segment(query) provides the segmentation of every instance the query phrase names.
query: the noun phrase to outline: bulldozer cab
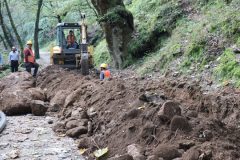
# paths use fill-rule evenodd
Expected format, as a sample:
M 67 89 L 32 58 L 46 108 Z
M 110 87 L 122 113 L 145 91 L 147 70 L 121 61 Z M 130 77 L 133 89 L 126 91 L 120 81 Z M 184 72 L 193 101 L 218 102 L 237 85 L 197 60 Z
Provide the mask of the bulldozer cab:
M 54 53 L 53 58 L 53 63 L 59 65 L 63 65 L 69 68 L 74 67 L 76 63 L 76 54 L 80 54 L 81 50 L 81 25 L 77 23 L 61 23 L 57 25 L 56 41 L 56 45 L 53 50 Z M 71 31 L 72 33 L 72 34 L 70 33 Z
M 90 46 L 88 46 L 87 39 L 87 26 L 84 20 L 85 20 L 85 15 L 84 13 L 81 17 L 81 23 L 59 23 L 56 28 L 56 46 L 54 46 L 51 50 L 50 60 L 52 64 L 59 65 L 61 65 L 68 68 L 80 68 L 82 73 L 82 74 L 86 75 L 89 74 L 89 67 L 93 65 L 92 58 L 92 50 Z
M 80 49 L 81 39 L 81 32 L 80 30 L 81 26 L 77 23 L 63 23 L 59 24 L 58 23 L 57 30 L 57 42 L 56 42 L 58 46 L 62 48 L 65 51 L 63 52 L 68 52 L 69 49 L 69 52 L 76 51 Z M 72 44 L 69 44 L 70 43 Z

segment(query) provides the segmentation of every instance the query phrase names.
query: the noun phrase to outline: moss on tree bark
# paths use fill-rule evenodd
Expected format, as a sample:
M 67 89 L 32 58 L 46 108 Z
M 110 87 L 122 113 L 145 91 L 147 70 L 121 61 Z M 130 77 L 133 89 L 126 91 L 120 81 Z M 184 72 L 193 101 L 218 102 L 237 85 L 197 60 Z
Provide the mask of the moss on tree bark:
M 128 44 L 132 37 L 133 29 L 134 31 L 133 17 L 131 13 L 125 7 L 122 0 L 91 0 L 99 15 L 99 19 L 98 17 L 99 22 L 105 33 L 108 46 L 110 54 L 113 60 L 114 64 L 116 68 L 123 68 L 128 62 L 130 58 L 131 60 L 131 55 L 128 54 L 127 50 Z

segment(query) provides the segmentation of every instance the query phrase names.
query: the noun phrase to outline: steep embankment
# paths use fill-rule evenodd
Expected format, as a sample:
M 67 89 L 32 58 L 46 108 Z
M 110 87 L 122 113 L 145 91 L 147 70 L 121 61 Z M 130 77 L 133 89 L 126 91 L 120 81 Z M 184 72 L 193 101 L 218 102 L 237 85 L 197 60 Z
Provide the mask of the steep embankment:
M 132 155 L 131 148 L 140 149 L 142 146 L 142 151 L 137 155 L 145 159 L 148 157 L 170 159 L 177 157 L 181 157 L 185 160 L 191 157 L 203 157 L 206 159 L 235 159 L 240 158 L 238 150 L 240 149 L 239 135 L 239 109 L 240 103 L 239 98 L 239 91 L 229 88 L 222 91 L 206 92 L 202 89 L 198 83 L 189 79 L 156 77 L 155 78 L 139 77 L 131 73 L 121 74 L 115 75 L 113 79 L 109 81 L 101 81 L 91 76 L 83 77 L 75 72 L 71 72 L 55 67 L 47 67 L 39 76 L 37 80 L 37 86 L 44 90 L 51 106 L 59 110 L 59 121 L 53 129 L 57 132 L 65 133 L 69 136 L 75 138 L 79 144 L 79 148 L 87 148 L 86 154 L 92 158 L 92 152 L 99 148 L 109 147 L 109 157 L 128 154 Z
M 239 38 L 240 34 L 239 11 L 240 2 L 237 0 L 226 1 L 228 0 L 211 1 L 193 0 L 195 1 L 181 0 L 174 0 L 170 1 L 160 0 L 140 0 L 128 1 L 125 2 L 126 7 L 131 11 L 134 17 L 135 31 L 133 40 L 129 45 L 129 53 L 133 55 L 134 59 L 129 61 L 130 64 L 134 64 L 136 72 L 140 74 L 150 73 L 156 71 L 163 73 L 173 71 L 182 74 L 192 75 L 196 76 L 200 79 L 211 80 L 227 84 L 231 84 L 235 86 L 239 86 L 240 73 L 239 60 L 239 54 L 240 42 Z M 101 50 L 97 50 L 95 55 L 106 55 L 101 57 L 102 62 L 107 57 L 107 51 Z M 97 48 L 104 48 L 105 43 L 100 43 Z
M 235 48 L 240 47 L 239 38 L 240 34 L 239 27 L 240 27 L 239 20 L 240 15 L 238 11 L 240 6 L 238 0 L 226 1 L 222 0 L 218 1 L 184 1 L 156 1 L 153 0 L 149 1 L 134 1 L 129 7 L 137 17 L 136 21 L 137 24 L 136 29 L 140 33 L 139 37 L 149 37 L 150 33 L 155 32 L 156 29 L 161 29 L 169 34 L 166 38 L 166 36 L 156 35 L 158 39 L 155 44 L 146 55 L 137 67 L 136 70 L 140 73 L 147 73 L 153 71 L 167 72 L 178 71 L 179 73 L 197 76 L 201 79 L 211 79 L 220 82 L 230 83 L 236 86 L 239 86 L 239 73 L 240 69 L 239 64 L 239 54 Z M 141 20 L 142 16 L 146 19 L 143 25 Z M 144 29 L 147 29 L 147 33 L 140 32 Z

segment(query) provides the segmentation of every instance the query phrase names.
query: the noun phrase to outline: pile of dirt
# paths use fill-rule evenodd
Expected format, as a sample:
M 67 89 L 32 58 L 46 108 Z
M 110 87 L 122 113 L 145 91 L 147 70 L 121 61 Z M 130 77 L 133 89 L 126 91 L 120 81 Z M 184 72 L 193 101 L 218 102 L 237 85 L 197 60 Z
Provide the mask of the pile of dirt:
M 56 132 L 60 132 L 77 140 L 80 149 L 87 149 L 85 155 L 93 159 L 92 153 L 97 149 L 108 147 L 109 151 L 108 156 L 109 159 L 144 159 L 153 160 L 161 158 L 165 160 L 170 160 L 178 157 L 186 160 L 205 159 L 203 160 L 214 159 L 220 160 L 225 159 L 236 159 L 240 158 L 239 149 L 240 149 L 239 110 L 240 103 L 238 91 L 227 87 L 225 90 L 208 93 L 204 93 L 198 83 L 179 78 L 179 79 L 159 77 L 157 78 L 139 77 L 129 74 L 121 75 L 123 74 L 114 75 L 112 79 L 108 81 L 101 81 L 92 75 L 84 77 L 75 71 L 71 71 L 54 66 L 50 66 L 43 70 L 39 75 L 35 85 L 45 92 L 46 98 L 50 105 L 49 111 L 58 112 L 59 120 L 52 129 Z

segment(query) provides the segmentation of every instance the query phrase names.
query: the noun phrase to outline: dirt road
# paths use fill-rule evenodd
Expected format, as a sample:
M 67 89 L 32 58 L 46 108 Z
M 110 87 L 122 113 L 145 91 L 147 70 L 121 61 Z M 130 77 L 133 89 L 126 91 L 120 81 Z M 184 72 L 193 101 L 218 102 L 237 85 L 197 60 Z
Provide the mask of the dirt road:
M 50 121 L 55 121 L 55 117 L 38 117 L 30 115 L 26 115 L 28 116 L 7 117 L 8 123 L 7 127 L 0 135 L 0 160 L 10 159 L 31 160 L 84 160 L 84 158 L 80 155 L 76 145 L 72 139 L 64 137 L 58 136 L 51 129 L 52 125 L 47 123 Z
M 56 117 L 38 117 L 30 115 L 25 116 L 21 116 L 7 117 L 7 125 L 3 132 L 0 135 L 0 160 L 16 159 L 25 160 L 63 160 L 61 159 L 68 160 L 85 160 L 80 154 L 75 143 L 74 143 L 73 139 L 59 136 L 53 132 L 52 128 L 52 124 L 48 124 L 49 121 L 53 123 L 56 121 Z M 49 53 L 45 52 L 41 52 L 41 59 L 37 61 L 40 65 L 40 70 L 46 67 L 50 64 Z
M 40 69 L 42 69 L 48 66 L 49 64 L 50 66 L 50 53 L 46 51 L 40 51 L 40 59 L 36 61 L 40 64 Z

